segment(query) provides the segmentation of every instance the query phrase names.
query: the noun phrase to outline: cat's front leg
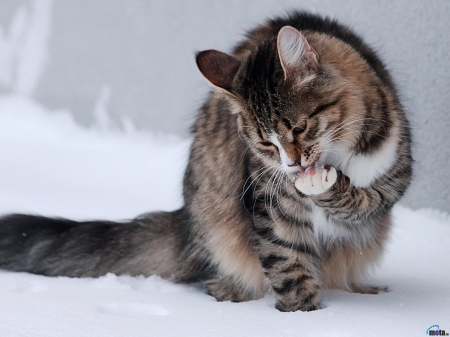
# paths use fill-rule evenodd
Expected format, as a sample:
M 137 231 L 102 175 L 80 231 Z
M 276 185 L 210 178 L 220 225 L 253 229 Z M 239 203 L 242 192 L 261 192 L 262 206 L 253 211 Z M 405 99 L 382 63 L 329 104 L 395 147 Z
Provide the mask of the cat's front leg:
M 327 215 L 337 220 L 347 222 L 350 224 L 359 224 L 368 219 L 373 219 L 382 217 L 389 208 L 399 199 L 402 186 L 391 186 L 391 180 L 387 177 L 383 176 L 376 180 L 368 187 L 356 187 L 351 184 L 350 178 L 345 175 L 331 166 L 325 165 L 326 166 L 312 168 L 305 171 L 300 176 L 295 182 L 296 189 L 304 195 L 309 196 L 314 203 L 325 211 Z
M 310 311 L 319 309 L 320 305 L 320 286 L 317 263 L 319 256 L 314 247 L 307 243 L 291 242 L 278 236 L 275 232 L 276 226 L 284 226 L 278 222 L 269 228 L 268 223 L 263 225 L 259 224 L 256 231 L 257 235 L 257 246 L 261 262 L 266 276 L 269 281 L 276 296 L 276 308 L 281 311 L 285 312 L 298 311 Z

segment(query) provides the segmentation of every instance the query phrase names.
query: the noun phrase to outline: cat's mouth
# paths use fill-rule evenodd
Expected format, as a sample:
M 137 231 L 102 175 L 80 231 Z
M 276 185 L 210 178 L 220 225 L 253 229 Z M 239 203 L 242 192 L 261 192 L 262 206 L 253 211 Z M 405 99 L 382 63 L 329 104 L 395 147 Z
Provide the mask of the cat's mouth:
M 286 172 L 292 181 L 294 181 L 298 178 L 303 174 L 307 172 L 309 172 L 319 166 L 318 161 L 318 160 L 312 162 L 307 164 L 308 165 L 301 165 L 300 160 L 299 160 L 293 164 L 287 166 L 292 170 Z M 296 171 L 291 171 L 294 170 Z
M 293 164 L 287 166 L 292 167 L 298 167 L 298 172 L 299 174 L 306 171 L 306 170 L 310 170 L 318 166 L 319 165 L 317 160 L 305 165 L 301 165 L 300 160 L 299 160 Z

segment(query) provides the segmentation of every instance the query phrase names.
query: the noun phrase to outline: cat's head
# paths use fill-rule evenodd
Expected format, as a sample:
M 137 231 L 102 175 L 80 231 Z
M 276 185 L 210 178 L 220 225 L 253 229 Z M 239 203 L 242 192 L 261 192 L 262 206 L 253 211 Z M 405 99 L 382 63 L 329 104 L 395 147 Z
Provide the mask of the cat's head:
M 228 99 L 238 117 L 239 132 L 254 153 L 261 158 L 266 165 L 272 165 L 293 176 L 301 170 L 316 163 L 338 165 L 337 162 L 353 150 L 362 130 L 361 114 L 364 109 L 364 89 L 367 85 L 364 73 L 370 72 L 366 64 L 354 50 L 340 40 L 318 33 L 302 33 L 291 27 L 286 26 L 281 29 L 277 36 L 260 41 L 257 47 L 249 51 L 245 56 L 237 58 L 215 50 L 207 50 L 197 54 L 197 64 L 204 77 Z

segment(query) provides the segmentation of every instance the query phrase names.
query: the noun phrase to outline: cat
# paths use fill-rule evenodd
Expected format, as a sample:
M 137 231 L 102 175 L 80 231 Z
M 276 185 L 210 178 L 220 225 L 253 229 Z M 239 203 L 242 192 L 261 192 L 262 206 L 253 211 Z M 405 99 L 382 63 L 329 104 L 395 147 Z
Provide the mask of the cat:
M 299 11 L 269 21 L 249 32 L 246 39 L 237 45 L 231 55 L 215 50 L 197 52 L 196 62 L 200 72 L 212 86 L 212 91 L 200 109 L 192 130 L 194 137 L 183 184 L 184 206 L 176 211 L 144 214 L 128 222 L 87 221 L 81 222 L 17 214 L 4 216 L 0 221 L 0 268 L 52 276 L 95 277 L 108 273 L 138 275 L 157 275 L 175 282 L 200 283 L 216 300 L 237 302 L 260 298 L 271 288 L 276 297 L 276 308 L 281 311 L 309 311 L 319 309 L 321 289 L 338 288 L 351 292 L 375 294 L 386 291 L 385 287 L 366 286 L 361 283 L 367 270 L 380 260 L 391 226 L 391 210 L 410 184 L 412 172 L 411 139 L 409 125 L 389 73 L 374 51 L 347 27 L 326 17 Z

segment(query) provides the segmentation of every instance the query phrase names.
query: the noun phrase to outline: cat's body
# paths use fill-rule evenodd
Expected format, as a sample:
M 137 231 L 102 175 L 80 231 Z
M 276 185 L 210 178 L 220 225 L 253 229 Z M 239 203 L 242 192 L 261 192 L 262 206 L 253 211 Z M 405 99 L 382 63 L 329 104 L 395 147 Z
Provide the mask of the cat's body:
M 283 311 L 318 309 L 320 288 L 333 287 L 355 292 L 376 293 L 383 289 L 362 286 L 360 282 L 368 268 L 380 258 L 391 225 L 390 211 L 409 185 L 411 174 L 410 136 L 407 122 L 390 77 L 376 55 L 351 31 L 333 21 L 304 13 L 296 13 L 287 18 L 273 20 L 249 33 L 249 38 L 237 46 L 232 56 L 215 51 L 198 53 L 197 63 L 201 72 L 216 88 L 201 109 L 193 128 L 194 138 L 184 183 L 185 207 L 175 212 L 144 215 L 127 224 L 97 223 L 79 223 L 18 215 L 0 219 L 0 267 L 49 275 L 98 276 L 107 272 L 150 275 L 157 274 L 178 282 L 201 282 L 217 300 L 241 301 L 260 297 L 271 287 L 277 295 L 277 308 Z

